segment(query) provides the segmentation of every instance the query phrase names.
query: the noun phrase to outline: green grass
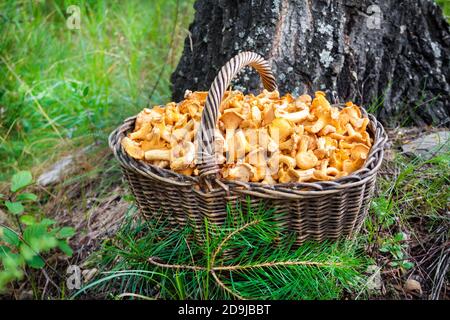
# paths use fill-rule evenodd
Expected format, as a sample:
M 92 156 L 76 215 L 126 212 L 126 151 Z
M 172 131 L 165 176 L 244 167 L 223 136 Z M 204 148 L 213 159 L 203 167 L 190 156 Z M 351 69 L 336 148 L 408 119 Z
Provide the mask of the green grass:
M 400 277 L 394 277 L 390 281 L 401 286 L 410 275 L 426 274 L 428 279 L 424 279 L 422 284 L 430 288 L 434 288 L 436 280 L 431 277 L 445 277 L 445 274 L 438 274 L 438 270 L 428 264 L 443 258 L 439 250 L 435 250 L 442 242 L 448 241 L 450 225 L 450 220 L 448 214 L 448 205 L 450 198 L 450 153 L 446 151 L 427 159 L 419 156 L 415 157 L 407 157 L 398 153 L 394 153 L 393 158 L 387 161 L 383 170 L 384 175 L 380 176 L 377 181 L 378 189 L 377 196 L 373 199 L 369 216 L 365 224 L 365 239 L 367 252 L 376 258 L 378 264 L 384 270 L 391 270 L 392 274 L 396 274 Z M 442 151 L 450 142 L 446 140 L 441 148 Z
M 66 25 L 66 9 L 74 1 L 4 1 L 0 5 L 0 181 L 5 180 L 14 171 L 41 165 L 43 161 L 56 158 L 62 153 L 69 153 L 76 147 L 97 142 L 104 143 L 110 130 L 123 119 L 137 112 L 148 104 L 149 95 L 167 59 L 168 64 L 164 69 L 157 89 L 150 103 L 158 104 L 170 99 L 169 77 L 178 60 L 188 24 L 192 17 L 192 0 L 182 1 L 168 0 L 110 2 L 106 1 L 77 1 L 81 11 L 81 30 L 69 30 Z M 170 47 L 177 9 L 178 15 L 172 51 Z
M 83 146 L 97 143 L 100 149 L 85 157 L 92 169 L 71 177 L 52 190 L 57 196 L 58 208 L 62 207 L 70 212 L 81 210 L 88 212 L 88 197 L 98 198 L 117 184 L 120 174 L 116 163 L 105 156 L 106 138 L 110 131 L 126 117 L 136 113 L 149 103 L 148 97 L 162 73 L 150 104 L 158 104 L 170 100 L 169 76 L 177 63 L 188 25 L 193 15 L 193 0 L 179 1 L 175 37 L 171 37 L 177 9 L 177 0 L 127 1 L 76 1 L 81 10 L 81 30 L 69 30 L 66 25 L 66 9 L 73 1 L 43 1 L 3 1 L 0 5 L 0 181 L 5 180 L 19 169 L 29 169 L 37 173 L 50 162 Z M 148 298 L 188 299 L 230 299 L 235 294 L 247 298 L 322 299 L 340 299 L 346 293 L 361 298 L 366 296 L 364 284 L 368 276 L 363 272 L 371 261 L 366 254 L 371 255 L 384 271 L 399 267 L 403 276 L 407 277 L 412 260 L 408 242 L 397 234 L 405 232 L 417 239 L 426 231 L 432 236 L 438 226 L 448 225 L 449 175 L 449 155 L 445 154 L 428 160 L 412 159 L 397 155 L 388 164 L 394 172 L 379 178 L 377 193 L 362 235 L 356 243 L 322 244 L 307 244 L 296 250 L 289 250 L 289 246 L 273 251 L 274 228 L 264 217 L 271 212 L 258 212 L 253 218 L 262 220 L 260 224 L 248 226 L 239 237 L 227 242 L 227 247 L 239 247 L 241 254 L 232 261 L 222 259 L 219 253 L 216 264 L 247 266 L 263 262 L 308 261 L 322 263 L 326 266 L 290 266 L 255 267 L 218 273 L 219 278 L 228 291 L 213 278 L 210 269 L 212 256 L 230 229 L 214 230 L 210 225 L 207 234 L 214 232 L 220 236 L 205 238 L 207 246 L 198 246 L 189 237 L 190 229 L 167 232 L 164 223 L 140 220 L 132 206 L 128 218 L 117 235 L 104 241 L 101 249 L 92 256 L 91 265 L 99 267 L 103 273 L 78 294 L 94 297 L 129 298 L 132 293 Z M 197 271 L 154 266 L 147 260 L 151 255 L 168 264 L 196 265 L 203 269 Z M 446 15 L 450 16 L 450 2 L 438 1 Z M 379 100 L 371 107 L 374 111 L 382 104 Z M 325 264 L 342 262 L 343 268 Z M 391 266 L 394 259 L 406 262 Z
M 436 2 L 442 9 L 444 15 L 449 23 L 450 23 L 450 1 L 446 0 L 436 0 Z
M 400 219 L 400 222 L 407 222 L 409 219 L 426 217 L 430 222 L 439 224 L 448 219 L 444 213 L 450 197 L 450 176 L 449 172 L 450 162 L 450 152 L 445 152 L 427 159 L 419 157 L 409 158 L 400 154 L 396 154 L 394 158 L 389 164 L 390 168 L 393 172 L 392 175 L 385 176 L 379 178 L 378 183 L 381 192 L 375 202 L 380 209 L 380 221 L 383 225 L 388 227 L 394 222 L 395 218 Z M 450 143 L 448 140 L 441 148 Z
M 263 209 L 246 217 L 237 209 L 239 219 L 238 226 L 221 228 L 205 227 L 204 245 L 199 245 L 190 238 L 192 231 L 189 227 L 175 230 L 159 220 L 143 221 L 137 214 L 133 206 L 128 213 L 128 218 L 116 236 L 105 241 L 100 250 L 91 256 L 89 266 L 99 268 L 100 275 L 72 297 L 103 297 L 118 299 L 229 299 L 235 298 L 266 299 L 342 299 L 345 295 L 358 299 L 376 296 L 381 293 L 367 285 L 372 274 L 365 273 L 369 265 L 374 265 L 386 274 L 398 274 L 394 279 L 385 280 L 388 287 L 392 282 L 402 284 L 418 267 L 410 246 L 418 240 L 425 248 L 439 235 L 434 232 L 440 227 L 450 224 L 446 211 L 446 207 L 450 198 L 450 177 L 448 171 L 450 156 L 448 152 L 428 159 L 411 158 L 395 153 L 393 159 L 388 160 L 378 181 L 378 189 L 361 235 L 356 240 L 331 244 L 308 243 L 296 249 L 290 245 L 292 241 L 288 238 L 283 239 L 283 247 L 273 248 L 278 228 L 269 220 L 273 212 Z M 219 253 L 214 261 L 215 251 L 221 247 L 220 243 L 232 232 L 243 226 L 248 227 L 229 239 L 224 247 L 239 252 L 238 256 L 226 259 Z M 238 266 L 236 270 L 223 272 L 218 275 L 221 285 L 211 275 L 211 268 L 222 266 Z M 287 261 L 307 261 L 326 265 L 305 265 L 287 266 L 279 265 Z M 151 257 L 156 261 L 168 265 L 158 266 L 148 262 Z M 268 262 L 274 265 L 261 267 L 255 265 Z M 398 294 L 391 292 L 389 298 L 398 298 Z M 192 270 L 187 266 L 198 266 L 200 270 Z M 247 225 L 252 221 L 261 221 L 253 225 Z M 248 269 L 243 266 L 255 266 Z M 333 264 L 342 263 L 339 267 Z

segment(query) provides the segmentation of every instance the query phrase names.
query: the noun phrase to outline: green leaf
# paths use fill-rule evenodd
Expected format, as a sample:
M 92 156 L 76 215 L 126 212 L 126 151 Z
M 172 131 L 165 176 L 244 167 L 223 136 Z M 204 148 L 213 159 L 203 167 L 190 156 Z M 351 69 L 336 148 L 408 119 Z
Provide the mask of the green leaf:
M 35 217 L 30 215 L 24 215 L 20 217 L 20 221 L 24 224 L 30 226 L 28 225 L 32 225 L 36 223 Z
M 24 212 L 24 206 L 21 204 L 23 203 L 17 202 L 5 201 L 5 205 L 11 214 L 18 215 Z
M 398 233 L 394 236 L 394 240 L 398 242 L 401 241 L 405 240 L 405 236 L 404 233 L 400 232 Z
M 18 236 L 16 233 L 9 229 L 4 227 L 0 227 L 0 237 L 3 241 L 16 247 L 19 245 L 20 241 Z
M 67 244 L 66 240 L 59 240 L 58 242 L 58 246 L 62 252 L 63 251 L 68 257 L 71 257 L 73 253 L 73 251 L 69 245 Z
M 87 86 L 83 89 L 82 94 L 85 98 L 88 94 L 89 92 L 89 86 Z
M 387 199 L 382 197 L 378 197 L 373 200 L 371 205 L 373 209 L 378 216 L 383 216 L 387 214 L 389 209 L 389 203 Z
M 403 268 L 404 268 L 408 270 L 414 267 L 414 263 L 409 261 L 406 261 L 402 263 Z
M 12 192 L 15 192 L 31 184 L 32 182 L 32 176 L 30 171 L 20 171 L 13 175 L 13 176 L 11 180 L 11 188 L 10 188 Z
M 59 238 L 68 238 L 74 235 L 75 233 L 75 229 L 71 227 L 62 227 L 58 232 L 56 236 Z
M 40 256 L 36 255 L 35 255 L 30 259 L 26 260 L 27 264 L 31 267 L 37 269 L 41 269 L 45 266 L 45 262 L 44 261 Z
M 35 224 L 35 225 L 28 226 L 23 233 L 23 239 L 29 244 L 31 244 L 33 240 L 43 238 L 46 234 L 46 227 L 44 226 L 39 224 Z
M 37 195 L 36 195 L 32 193 L 22 193 L 16 197 L 16 200 L 23 201 L 36 201 L 38 199 Z
M 51 225 L 56 224 L 56 221 L 52 219 L 46 218 L 44 218 L 40 223 L 40 225 L 47 226 L 47 227 Z
M 11 253 L 11 249 L 9 247 L 5 246 L 0 246 L 0 258 L 4 257 L 10 254 Z

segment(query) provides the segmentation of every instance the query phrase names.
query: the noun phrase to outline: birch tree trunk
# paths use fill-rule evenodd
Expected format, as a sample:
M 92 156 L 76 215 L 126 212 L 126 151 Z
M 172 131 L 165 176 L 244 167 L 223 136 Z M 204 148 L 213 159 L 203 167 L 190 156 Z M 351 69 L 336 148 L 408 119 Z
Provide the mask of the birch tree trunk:
M 291 92 L 295 94 L 312 93 L 317 90 L 327 91 L 328 97 L 344 101 L 351 100 L 376 113 L 383 122 L 390 125 L 430 124 L 442 126 L 450 126 L 450 26 L 443 17 L 441 9 L 432 1 L 420 0 L 391 1 L 387 0 L 250 0 L 197 0 L 195 18 L 190 27 L 190 36 L 186 38 L 184 49 L 180 62 L 171 79 L 174 99 L 181 100 L 185 90 L 207 90 L 220 67 L 236 53 L 248 50 L 258 52 L 271 62 L 281 93 Z M 258 75 L 248 68 L 235 83 L 235 88 L 260 89 Z

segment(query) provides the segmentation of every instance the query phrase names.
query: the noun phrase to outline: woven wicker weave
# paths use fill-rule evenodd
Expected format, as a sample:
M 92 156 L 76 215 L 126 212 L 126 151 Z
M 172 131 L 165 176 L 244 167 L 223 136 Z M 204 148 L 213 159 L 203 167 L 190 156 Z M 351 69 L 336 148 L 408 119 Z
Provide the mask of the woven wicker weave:
M 162 215 L 176 226 L 182 226 L 188 223 L 193 225 L 197 233 L 202 233 L 205 217 L 212 223 L 223 224 L 227 215 L 226 204 L 239 205 L 242 201 L 244 214 L 249 209 L 256 211 L 263 205 L 274 210 L 274 215 L 281 234 L 294 233 L 298 244 L 308 239 L 318 241 L 356 235 L 367 213 L 375 185 L 377 171 L 383 159 L 383 146 L 388 138 L 381 124 L 371 115 L 362 110 L 364 116 L 369 117 L 368 131 L 373 140 L 373 145 L 363 167 L 350 175 L 331 181 L 267 185 L 259 183 L 245 183 L 220 179 L 217 174 L 219 169 L 214 162 L 213 151 L 214 136 L 209 134 L 215 126 L 221 100 L 226 89 L 237 72 L 247 65 L 254 67 L 259 73 L 265 88 L 269 90 L 276 89 L 275 81 L 268 64 L 261 56 L 250 52 L 243 52 L 232 59 L 221 69 L 210 88 L 197 136 L 200 176 L 186 176 L 131 158 L 121 147 L 121 139 L 134 129 L 135 117 L 129 118 L 109 136 L 109 145 L 121 166 L 141 212 L 146 216 L 160 219 Z

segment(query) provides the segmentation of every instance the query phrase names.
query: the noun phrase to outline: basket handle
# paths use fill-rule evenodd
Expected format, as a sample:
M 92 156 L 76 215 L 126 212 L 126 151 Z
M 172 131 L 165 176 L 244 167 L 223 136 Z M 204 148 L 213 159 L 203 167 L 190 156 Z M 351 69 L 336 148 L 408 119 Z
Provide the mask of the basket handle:
M 198 144 L 197 159 L 197 165 L 199 169 L 199 175 L 204 178 L 208 176 L 214 175 L 219 172 L 219 168 L 215 161 L 214 148 L 214 140 L 215 142 L 214 132 L 219 110 L 225 91 L 236 74 L 243 68 L 248 65 L 256 69 L 260 76 L 265 88 L 270 91 L 277 89 L 277 85 L 269 64 L 262 56 L 253 52 L 243 52 L 238 54 L 226 63 L 221 69 L 215 78 L 208 92 L 205 107 L 202 113 L 201 120 L 196 139 Z

